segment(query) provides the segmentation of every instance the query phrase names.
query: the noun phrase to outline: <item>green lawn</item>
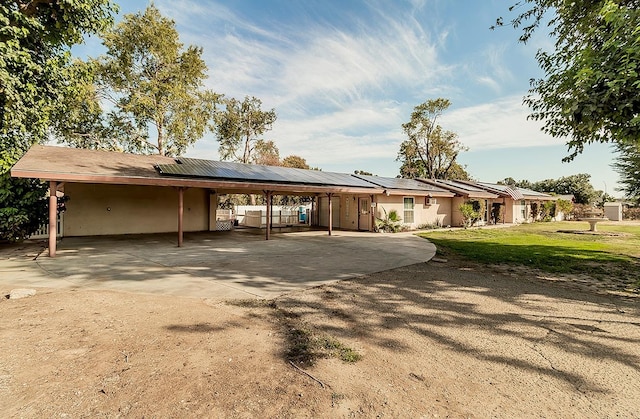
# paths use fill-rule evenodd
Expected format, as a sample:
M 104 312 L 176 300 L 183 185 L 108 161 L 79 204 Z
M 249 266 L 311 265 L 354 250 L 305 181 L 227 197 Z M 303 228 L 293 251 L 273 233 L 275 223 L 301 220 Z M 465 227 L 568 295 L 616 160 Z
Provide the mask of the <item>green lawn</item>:
M 550 273 L 569 274 L 583 274 L 598 278 L 612 278 L 624 288 L 640 288 L 640 225 L 608 225 L 598 224 L 598 231 L 622 233 L 622 236 L 588 235 L 562 233 L 558 230 L 588 230 L 588 224 L 584 222 L 549 222 L 528 224 L 506 228 L 486 228 L 450 231 L 435 230 L 418 234 L 432 241 L 438 248 L 438 252 L 446 254 L 452 252 L 470 260 L 488 264 L 522 265 Z

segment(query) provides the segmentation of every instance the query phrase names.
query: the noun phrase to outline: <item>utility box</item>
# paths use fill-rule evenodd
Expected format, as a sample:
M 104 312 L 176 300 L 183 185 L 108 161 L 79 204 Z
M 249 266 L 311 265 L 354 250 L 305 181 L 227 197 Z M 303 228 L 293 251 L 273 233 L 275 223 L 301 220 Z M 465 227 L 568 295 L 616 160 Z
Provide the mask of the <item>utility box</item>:
M 612 221 L 621 221 L 623 217 L 622 216 L 623 212 L 622 211 L 622 204 L 617 202 L 608 202 L 604 204 L 604 217 L 605 217 Z

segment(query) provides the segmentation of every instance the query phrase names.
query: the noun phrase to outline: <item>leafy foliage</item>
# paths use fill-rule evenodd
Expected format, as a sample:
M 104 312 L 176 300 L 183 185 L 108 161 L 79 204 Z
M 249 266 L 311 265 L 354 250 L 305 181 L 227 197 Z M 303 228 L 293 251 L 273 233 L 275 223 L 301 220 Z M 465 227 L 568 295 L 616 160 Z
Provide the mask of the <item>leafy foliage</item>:
M 584 173 L 553 179 L 547 179 L 536 182 L 531 182 L 526 180 L 516 181 L 512 178 L 507 178 L 497 183 L 525 188 L 540 192 L 562 195 L 573 195 L 575 204 L 590 204 L 594 202 L 599 195 L 590 182 L 591 175 Z
M 112 30 L 104 34 L 103 43 L 108 50 L 105 55 L 87 64 L 77 63 L 75 69 L 85 76 L 86 83 L 79 91 L 77 98 L 70 98 L 71 120 L 59 131 L 64 142 L 76 147 L 112 149 L 140 153 L 155 153 L 163 155 L 179 155 L 184 153 L 188 147 L 203 136 L 209 127 L 220 96 L 202 87 L 207 68 L 202 56 L 202 48 L 191 46 L 186 47 L 180 42 L 175 22 L 162 16 L 157 8 L 151 4 L 143 13 L 129 14 Z M 106 112 L 103 108 L 103 99 L 108 104 Z M 157 135 L 152 141 L 150 130 Z
M 545 74 L 545 79 L 532 80 L 531 89 L 524 102 L 532 108 L 531 119 L 544 121 L 543 131 L 555 137 L 569 138 L 567 143 L 570 154 L 563 161 L 570 161 L 583 150 L 585 145 L 594 142 L 613 142 L 623 144 L 637 143 L 640 139 L 640 97 L 637 93 L 640 86 L 640 3 L 636 0 L 580 0 L 571 2 L 559 0 L 522 0 L 509 9 L 527 8 L 507 24 L 524 29 L 519 40 L 526 43 L 548 14 L 552 15 L 549 24 L 552 36 L 555 40 L 555 50 L 551 52 L 539 51 L 535 57 Z M 500 17 L 495 26 L 505 25 L 505 21 Z
M 284 158 L 281 163 L 283 167 L 295 168 L 304 169 L 310 169 L 310 167 L 304 158 L 301 157 L 296 155 L 291 155 Z
M 640 143 L 626 143 L 617 145 L 618 156 L 613 164 L 613 166 L 620 176 L 620 183 L 622 186 L 621 190 L 625 193 L 626 197 L 633 200 L 637 203 L 640 203 Z
M 224 99 L 225 110 L 217 112 L 215 118 L 216 126 L 215 130 L 217 138 L 220 144 L 219 153 L 222 160 L 231 160 L 243 163 L 253 163 L 254 152 L 258 146 L 258 152 L 262 140 L 259 137 L 269 130 L 276 119 L 276 114 L 274 109 L 267 111 L 261 111 L 262 101 L 255 97 L 246 97 L 242 101 L 232 98 Z
M 429 100 L 415 107 L 411 115 L 410 121 L 401 125 L 408 139 L 401 143 L 400 149 L 396 160 L 403 162 L 399 174 L 405 178 L 425 177 L 431 179 L 468 179 L 468 175 L 462 166 L 457 163 L 456 159 L 459 153 L 467 150 L 457 138 L 457 133 L 446 131 L 437 123 L 438 119 L 450 105 L 450 100 L 439 98 L 434 100 Z
M 469 201 L 462 204 L 458 208 L 461 213 L 464 228 L 472 227 L 481 217 L 482 213 L 482 209 L 478 201 Z
M 7 240 L 18 240 L 26 237 L 36 230 L 45 214 L 43 198 L 47 187 L 38 181 L 10 178 L 9 170 L 32 144 L 46 142 L 56 119 L 65 114 L 66 96 L 74 94 L 76 72 L 71 63 L 69 48 L 73 45 L 82 42 L 84 34 L 96 34 L 109 27 L 113 22 L 113 14 L 117 7 L 109 0 L 46 0 L 30 1 L 8 0 L 0 3 L 0 237 Z
M 388 212 L 386 210 L 383 206 L 382 209 L 385 217 L 381 218 L 376 217 L 376 227 L 378 231 L 394 233 L 398 232 L 402 230 L 402 220 L 399 216 L 397 210 L 393 209 Z

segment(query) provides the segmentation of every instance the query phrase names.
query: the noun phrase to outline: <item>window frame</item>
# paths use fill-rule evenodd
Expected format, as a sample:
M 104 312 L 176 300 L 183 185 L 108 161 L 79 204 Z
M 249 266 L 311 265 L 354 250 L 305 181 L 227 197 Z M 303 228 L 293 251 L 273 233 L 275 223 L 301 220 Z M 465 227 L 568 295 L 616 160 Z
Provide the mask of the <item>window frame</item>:
M 404 196 L 403 199 L 403 219 L 404 223 L 410 224 L 414 224 L 415 222 L 415 197 L 411 196 Z M 411 200 L 411 208 L 409 209 L 406 208 L 406 200 L 410 200 L 409 199 Z M 411 221 L 407 220 L 407 212 L 410 211 L 411 217 Z

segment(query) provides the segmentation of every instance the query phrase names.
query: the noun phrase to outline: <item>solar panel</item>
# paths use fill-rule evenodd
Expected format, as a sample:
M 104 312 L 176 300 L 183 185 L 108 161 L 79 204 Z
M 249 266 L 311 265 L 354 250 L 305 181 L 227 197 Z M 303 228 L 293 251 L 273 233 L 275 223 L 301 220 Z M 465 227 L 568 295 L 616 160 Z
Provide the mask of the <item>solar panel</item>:
M 177 164 L 162 164 L 157 166 L 161 175 L 193 177 L 224 180 L 235 180 L 265 183 L 308 184 L 312 185 L 343 186 L 369 188 L 376 188 L 374 184 L 358 178 L 349 174 L 318 171 L 303 169 L 256 165 L 229 162 L 225 162 L 181 157 L 176 159 Z
M 380 177 L 364 175 L 354 175 L 362 179 L 380 186 L 387 189 L 392 189 L 409 190 L 433 192 L 447 192 L 446 190 L 435 186 L 418 181 L 414 179 Z

